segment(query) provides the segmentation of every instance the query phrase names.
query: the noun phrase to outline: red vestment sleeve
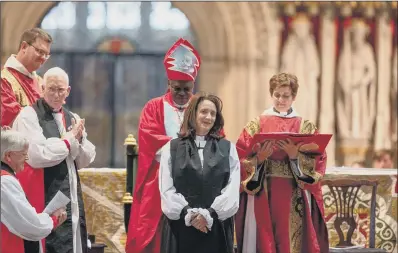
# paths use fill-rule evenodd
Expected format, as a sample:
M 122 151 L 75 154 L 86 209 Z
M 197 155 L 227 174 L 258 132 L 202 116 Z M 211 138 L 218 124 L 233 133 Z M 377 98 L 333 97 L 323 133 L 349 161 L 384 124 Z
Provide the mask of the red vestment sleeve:
M 248 174 L 246 170 L 249 165 L 248 163 L 247 165 L 247 158 L 246 156 L 247 150 L 251 142 L 253 137 L 248 133 L 246 129 L 244 129 L 241 134 L 237 141 L 236 146 L 239 158 L 240 158 L 241 166 L 241 181 L 244 181 L 248 176 Z M 241 186 L 241 188 L 241 193 L 243 190 Z
M 2 78 L 1 81 L 1 125 L 4 126 L 11 126 L 14 120 L 20 111 L 21 107 L 16 98 L 11 86 L 6 80 Z
M 314 182 L 311 184 L 306 183 L 302 181 L 298 182 L 298 186 L 304 190 L 308 190 L 312 192 L 314 194 L 315 192 L 316 194 L 319 189 L 319 182 L 323 177 L 326 171 L 327 155 L 325 150 L 323 154 L 314 158 L 310 158 L 306 156 L 303 154 L 299 154 L 298 158 L 301 163 L 302 170 L 304 174 L 313 178 Z M 318 134 L 318 130 L 315 130 L 314 134 Z M 322 192 L 321 194 L 320 192 L 321 196 L 322 198 Z
M 236 146 L 238 154 L 241 164 L 241 182 L 248 178 L 248 174 L 246 170 L 252 165 L 247 159 L 247 150 L 249 147 L 252 140 L 254 134 L 259 131 L 259 121 L 256 119 L 248 123 L 241 133 L 237 141 Z M 248 197 L 247 193 L 243 191 L 243 188 L 241 184 L 240 191 L 240 200 L 239 209 L 235 217 L 235 222 L 236 240 L 238 247 L 238 252 L 242 252 L 243 239 L 244 235 L 245 219 L 247 199 Z
M 137 177 L 135 184 L 135 194 L 139 193 L 142 187 L 142 184 L 146 176 L 147 171 L 154 161 L 155 157 L 157 151 L 165 145 L 172 137 L 167 136 L 165 131 L 163 115 L 163 100 L 152 100 L 147 103 L 142 112 L 139 123 L 138 132 L 139 155 Z
M 158 179 L 158 172 L 159 164 L 155 159 L 156 152 L 166 144 L 171 138 L 166 135 L 164 124 L 164 115 L 163 96 L 149 101 L 144 107 L 139 121 L 138 134 L 139 151 L 137 175 L 133 197 L 128 233 L 126 243 L 126 253 L 139 253 L 146 252 L 145 247 L 154 240 L 158 240 L 155 235 L 162 213 L 160 203 L 160 197 Z M 161 242 L 153 242 L 157 244 Z

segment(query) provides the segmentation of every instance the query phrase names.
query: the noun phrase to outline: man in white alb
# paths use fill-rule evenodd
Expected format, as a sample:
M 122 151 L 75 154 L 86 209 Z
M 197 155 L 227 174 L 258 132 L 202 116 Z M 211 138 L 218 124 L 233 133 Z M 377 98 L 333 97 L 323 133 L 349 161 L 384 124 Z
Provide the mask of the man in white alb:
M 95 147 L 87 138 L 87 134 L 84 127 L 84 119 L 66 109 L 63 105 L 70 92 L 68 73 L 57 67 L 48 70 L 44 76 L 43 98 L 38 99 L 32 106 L 25 107 L 16 118 L 12 128 L 24 133 L 28 136 L 30 143 L 27 163 L 33 168 L 23 171 L 19 177 L 23 179 L 29 178 L 33 172 L 39 180 L 21 180 L 21 184 L 30 184 L 23 187 L 27 189 L 37 189 L 38 193 L 33 198 L 44 198 L 46 206 L 59 190 L 72 200 L 67 206 L 68 217 L 64 224 L 46 238 L 46 253 L 87 253 L 87 233 L 81 186 L 77 170 L 91 164 L 96 156 Z M 36 203 L 31 195 L 29 201 Z

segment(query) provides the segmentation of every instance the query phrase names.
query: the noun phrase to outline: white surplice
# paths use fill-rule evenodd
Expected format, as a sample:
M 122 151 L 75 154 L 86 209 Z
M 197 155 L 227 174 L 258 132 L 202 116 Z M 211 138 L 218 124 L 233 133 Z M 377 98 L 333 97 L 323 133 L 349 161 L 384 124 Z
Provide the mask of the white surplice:
M 82 253 L 79 219 L 79 211 L 77 191 L 77 176 L 74 160 L 79 169 L 87 166 L 93 162 L 96 154 L 94 145 L 88 140 L 86 131 L 83 132 L 83 139 L 81 144 L 75 139 L 71 133 L 67 133 L 63 123 L 63 118 L 62 113 L 52 113 L 59 129 L 60 135 L 70 143 L 70 152 L 63 139 L 54 137 L 48 139 L 43 135 L 43 131 L 39 123 L 37 115 L 35 111 L 31 106 L 24 107 L 13 123 L 13 129 L 25 133 L 30 142 L 28 153 L 29 158 L 27 162 L 32 168 L 42 168 L 51 167 L 59 164 L 66 159 L 69 177 L 70 193 L 72 218 L 73 246 L 74 253 Z M 81 118 L 76 114 L 73 114 L 78 122 Z
M 184 117 L 185 110 L 187 107 L 189 103 L 186 104 L 181 106 L 174 104 L 174 106 L 172 106 L 165 100 L 163 101 L 164 107 L 164 125 L 166 133 L 166 135 L 172 138 L 173 139 L 178 137 L 178 133 L 180 130 L 181 125 Z M 156 153 L 156 158 L 155 156 L 156 161 L 160 162 L 161 154 L 162 149 L 159 149 Z M 180 107 L 181 109 L 182 110 L 177 109 L 176 106 Z
M 38 241 L 48 236 L 51 232 L 53 228 L 53 220 L 48 214 L 44 213 L 38 214 L 28 201 L 22 188 L 15 176 L 9 175 L 3 175 L 1 178 L 1 221 L 8 229 L 12 233 L 23 239 L 31 241 Z
M 180 219 L 180 215 L 183 208 L 188 205 L 188 203 L 182 194 L 176 192 L 171 174 L 172 169 L 171 166 L 170 143 L 169 141 L 162 149 L 162 153 L 160 162 L 159 181 L 159 185 L 161 200 L 161 208 L 163 212 L 169 219 L 174 220 Z M 220 221 L 222 221 L 233 216 L 237 211 L 239 207 L 240 172 L 240 164 L 235 144 L 234 146 L 231 142 L 229 159 L 230 169 L 230 177 L 226 186 L 222 189 L 221 194 L 215 198 L 211 206 L 217 214 Z M 207 144 L 205 138 L 201 136 L 197 136 L 195 142 L 197 146 L 203 147 Z M 203 149 L 199 149 L 198 153 L 203 167 Z

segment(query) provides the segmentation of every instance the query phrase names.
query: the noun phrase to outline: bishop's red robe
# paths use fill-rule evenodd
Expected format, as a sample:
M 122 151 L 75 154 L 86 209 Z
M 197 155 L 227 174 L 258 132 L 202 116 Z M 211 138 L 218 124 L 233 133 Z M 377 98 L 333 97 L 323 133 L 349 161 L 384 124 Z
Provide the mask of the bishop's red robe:
M 126 244 L 126 253 L 156 253 L 160 252 L 160 243 L 161 229 L 159 224 L 162 214 L 158 179 L 159 163 L 155 158 L 156 152 L 166 144 L 172 138 L 166 135 L 164 109 L 165 102 L 174 107 L 170 92 L 163 96 L 150 100 L 144 107 L 141 114 L 138 130 L 138 139 L 139 147 L 137 176 L 134 191 Z
M 322 253 L 329 252 L 327 228 L 324 219 L 324 211 L 322 193 L 319 181 L 325 173 L 326 159 L 326 153 L 314 159 L 299 153 L 298 163 L 302 172 L 313 179 L 314 183 L 308 184 L 298 179 L 291 171 L 287 154 L 279 152 L 267 160 L 264 181 L 264 187 L 257 189 L 257 195 L 252 191 L 250 196 L 245 192 L 241 193 L 240 208 L 236 216 L 236 234 L 239 253 L 249 253 L 244 250 L 248 244 L 244 244 L 245 233 L 249 227 L 250 218 L 257 222 L 252 227 L 255 231 L 255 245 L 249 246 L 258 253 Z M 236 146 L 241 160 L 242 186 L 248 177 L 247 168 L 255 166 L 246 156 L 248 148 L 253 136 L 257 133 L 278 132 L 317 133 L 316 127 L 310 122 L 299 117 L 281 117 L 273 115 L 261 115 L 247 124 L 240 136 Z M 249 201 L 251 205 L 251 216 L 249 212 Z

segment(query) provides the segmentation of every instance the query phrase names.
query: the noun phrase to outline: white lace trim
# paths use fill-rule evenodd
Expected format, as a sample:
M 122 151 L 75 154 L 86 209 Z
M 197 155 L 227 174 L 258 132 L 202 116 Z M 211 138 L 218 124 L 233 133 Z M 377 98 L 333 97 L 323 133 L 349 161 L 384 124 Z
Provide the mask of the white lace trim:
M 185 225 L 189 227 L 189 226 L 193 226 L 191 224 L 191 219 L 194 214 L 198 213 L 200 214 L 206 219 L 207 223 L 207 227 L 209 230 L 210 231 L 214 221 L 209 212 L 207 209 L 199 208 L 191 208 L 193 209 L 188 209 L 185 218 Z

